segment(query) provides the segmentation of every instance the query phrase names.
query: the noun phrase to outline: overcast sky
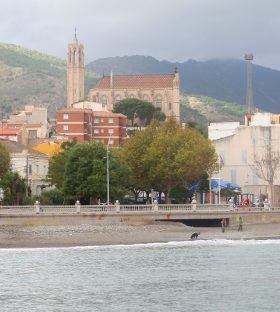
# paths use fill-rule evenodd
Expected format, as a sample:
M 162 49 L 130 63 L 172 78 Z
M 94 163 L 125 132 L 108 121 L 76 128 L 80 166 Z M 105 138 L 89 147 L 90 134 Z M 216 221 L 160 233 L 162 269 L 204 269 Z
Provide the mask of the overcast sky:
M 0 42 L 11 43 L 46 53 L 50 55 L 66 58 L 66 52 L 67 44 L 73 40 L 74 30 L 76 26 L 78 41 L 84 44 L 86 63 L 101 58 L 113 56 L 136 55 L 148 55 L 163 60 L 183 62 L 191 58 L 197 60 L 204 60 L 216 58 L 232 58 L 243 59 L 245 53 L 254 53 L 254 63 L 280 70 L 280 0 L 274 0 L 0 0 Z

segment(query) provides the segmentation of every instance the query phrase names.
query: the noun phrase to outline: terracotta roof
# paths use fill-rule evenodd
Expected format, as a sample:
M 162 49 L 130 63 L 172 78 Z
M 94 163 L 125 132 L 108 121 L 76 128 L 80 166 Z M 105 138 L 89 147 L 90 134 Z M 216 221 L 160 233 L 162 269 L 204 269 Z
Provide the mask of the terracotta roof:
M 173 82 L 175 75 L 173 74 L 164 74 L 160 75 L 113 75 L 113 83 L 114 89 L 145 88 L 169 88 L 173 87 Z M 110 76 L 103 76 L 91 89 L 110 89 Z
M 66 109 L 57 110 L 57 113 L 82 113 L 80 112 L 92 113 L 92 110 L 91 109 L 75 108 L 64 108 Z
M 42 124 L 25 124 L 25 126 L 24 124 L 25 128 L 35 128 L 42 127 Z
M 14 128 L 12 129 L 4 127 L 0 127 L 0 135 L 15 135 L 19 133 L 22 129 L 20 128 Z
M 94 111 L 93 114 L 94 117 L 116 117 L 127 118 L 126 116 L 120 113 L 116 113 L 105 111 Z
M 29 155 L 30 154 L 45 157 L 45 156 L 48 157 L 48 156 L 27 146 L 21 144 L 17 142 L 11 141 L 1 141 L 1 144 L 5 146 L 7 150 L 11 153 L 21 153 L 25 150 L 27 150 Z

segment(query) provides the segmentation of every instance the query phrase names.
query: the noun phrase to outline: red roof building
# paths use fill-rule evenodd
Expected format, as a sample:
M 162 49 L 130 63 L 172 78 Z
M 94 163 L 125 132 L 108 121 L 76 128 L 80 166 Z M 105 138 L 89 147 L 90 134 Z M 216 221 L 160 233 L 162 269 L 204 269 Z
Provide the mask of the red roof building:
M 152 103 L 155 107 L 160 108 L 162 112 L 164 112 L 166 116 L 174 116 L 179 120 L 180 116 L 179 107 L 179 77 L 176 68 L 174 74 L 144 75 L 115 75 L 111 72 L 110 76 L 104 76 L 91 88 L 88 97 L 89 101 L 100 103 L 104 106 L 106 106 L 108 110 L 112 110 L 115 103 L 125 98 L 137 98 Z
M 122 114 L 115 114 L 111 112 L 101 111 L 93 111 L 90 109 L 69 108 L 57 111 L 57 133 L 64 136 L 70 140 L 76 137 L 79 142 L 87 142 L 91 143 L 95 140 L 100 141 L 106 145 L 109 143 L 114 146 L 118 146 L 122 144 L 126 141 L 126 117 Z

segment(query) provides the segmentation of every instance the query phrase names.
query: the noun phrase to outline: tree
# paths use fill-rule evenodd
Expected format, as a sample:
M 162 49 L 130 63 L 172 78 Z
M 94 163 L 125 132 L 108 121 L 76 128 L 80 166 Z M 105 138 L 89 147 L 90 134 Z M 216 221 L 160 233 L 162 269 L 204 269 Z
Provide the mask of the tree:
M 185 186 L 196 180 L 199 180 L 203 173 L 216 163 L 217 157 L 214 149 L 211 145 L 209 140 L 203 138 L 198 132 L 191 129 L 189 127 L 181 128 L 175 118 L 170 118 L 166 122 L 160 123 L 154 120 L 144 131 L 139 131 L 127 142 L 122 151 L 122 156 L 128 163 L 132 171 L 132 178 L 133 184 L 143 189 L 147 188 L 165 192 L 167 198 L 168 194 L 173 187 L 178 186 Z
M 166 117 L 164 113 L 160 111 L 160 109 L 154 107 L 152 103 L 135 98 L 128 98 L 120 101 L 114 105 L 113 113 L 121 113 L 127 116 L 128 120 L 130 120 L 133 127 L 135 118 L 139 118 L 141 125 L 145 126 L 149 124 L 153 118 L 159 120 L 159 121 L 163 121 L 167 118 Z
M 0 165 L 0 178 L 3 178 L 8 170 L 9 170 L 10 164 L 10 155 L 5 146 L 0 143 L 0 160 L 1 158 Z
M 47 181 L 52 185 L 59 189 L 62 189 L 63 181 L 64 181 L 65 165 L 65 161 L 66 153 L 70 151 L 77 143 L 77 139 L 75 138 L 71 141 L 67 141 L 61 144 L 62 151 L 53 155 L 49 162 L 49 168 L 47 177 Z
M 98 199 L 104 200 L 106 199 L 107 181 L 106 175 L 107 171 L 106 162 L 106 147 L 100 142 L 95 142 L 90 144 L 85 143 L 77 144 L 66 154 L 65 171 L 63 185 L 63 190 L 66 195 L 94 202 Z M 127 186 L 129 177 L 129 170 L 125 163 L 121 163 L 119 156 L 112 150 L 110 150 L 109 164 L 110 180 L 110 198 L 114 200 L 119 199 L 125 194 L 125 187 Z
M 4 199 L 3 201 L 5 205 L 19 205 L 25 194 L 26 186 L 24 178 L 21 178 L 17 172 L 14 172 L 8 171 L 0 181 L 0 187 L 3 189 L 4 193 Z
M 114 104 L 114 107 L 113 112 L 116 113 L 121 113 L 127 116 L 127 117 L 129 121 L 130 119 L 132 127 L 134 124 L 134 120 L 136 116 L 136 111 L 139 105 L 140 105 L 144 102 L 140 100 L 135 98 L 126 98 Z
M 271 140 L 271 133 L 269 132 L 270 136 L 269 137 L 269 142 L 265 147 L 265 149 L 263 153 L 255 153 L 253 157 L 253 164 L 249 165 L 253 172 L 260 178 L 267 182 L 269 186 L 271 195 L 271 204 L 275 206 L 274 193 L 274 182 L 276 175 L 277 177 L 279 167 L 280 165 L 280 156 L 279 152 L 276 152 L 272 151 Z

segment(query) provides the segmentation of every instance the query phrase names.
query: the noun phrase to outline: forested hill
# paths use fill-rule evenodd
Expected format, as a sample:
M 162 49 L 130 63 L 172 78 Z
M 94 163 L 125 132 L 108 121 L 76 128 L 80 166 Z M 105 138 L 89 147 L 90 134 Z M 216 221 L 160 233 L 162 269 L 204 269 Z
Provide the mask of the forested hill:
M 67 76 L 66 61 L 58 58 L 54 57 L 32 50 L 23 48 L 15 45 L 0 43 L 0 104 L 1 114 L 5 115 L 15 110 L 23 109 L 25 104 L 32 104 L 39 106 L 47 107 L 50 116 L 55 116 L 56 110 L 67 106 L 66 95 L 66 82 Z M 91 72 L 85 72 L 85 94 L 87 94 L 90 87 L 96 82 L 99 77 L 95 74 Z
M 247 65 L 246 61 L 229 59 L 227 60 L 213 60 L 201 62 L 193 60 L 189 60 L 183 63 L 174 63 L 166 61 L 159 61 L 152 57 L 138 56 L 127 56 L 123 57 L 115 57 L 99 59 L 90 63 L 86 66 L 87 69 L 99 74 L 109 74 L 111 68 L 115 74 L 151 74 L 172 73 L 176 65 L 180 76 L 180 89 L 181 93 L 196 95 L 203 95 L 223 101 L 245 105 L 246 101 Z M 254 106 L 262 110 L 277 113 L 280 111 L 279 101 L 280 97 L 280 71 L 274 70 L 253 64 L 252 66 L 253 98 Z

